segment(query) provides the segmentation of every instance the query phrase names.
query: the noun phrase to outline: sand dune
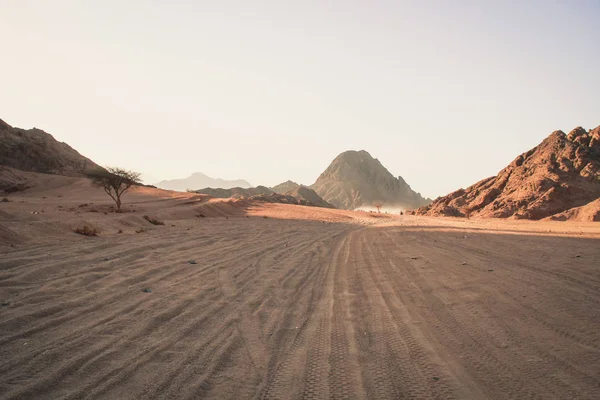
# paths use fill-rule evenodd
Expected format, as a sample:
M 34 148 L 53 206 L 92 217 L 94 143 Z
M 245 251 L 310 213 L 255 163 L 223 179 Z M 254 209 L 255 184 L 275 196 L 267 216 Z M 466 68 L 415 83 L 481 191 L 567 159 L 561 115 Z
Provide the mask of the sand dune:
M 125 198 L 127 213 L 113 214 L 104 195 L 79 178 L 62 180 L 9 196 L 11 203 L 0 203 L 0 320 L 0 398 L 148 398 L 279 399 L 312 398 L 356 399 L 435 398 L 439 399 L 600 398 L 600 352 L 600 227 L 593 223 L 465 220 L 448 218 L 405 217 L 286 205 L 210 199 L 204 196 L 140 188 Z M 77 224 L 91 224 L 101 231 L 98 237 L 84 237 L 70 232 Z M 146 214 L 164 220 L 165 226 L 153 226 L 143 219 Z

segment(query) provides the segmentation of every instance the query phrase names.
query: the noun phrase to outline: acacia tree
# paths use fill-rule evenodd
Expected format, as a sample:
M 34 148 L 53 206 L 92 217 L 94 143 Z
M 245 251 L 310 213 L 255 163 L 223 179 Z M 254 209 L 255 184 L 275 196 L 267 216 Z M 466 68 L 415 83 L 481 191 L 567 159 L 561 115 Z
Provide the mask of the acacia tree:
M 95 186 L 101 187 L 113 200 L 117 207 L 117 212 L 121 212 L 121 196 L 134 185 L 139 184 L 140 182 L 140 173 L 130 171 L 116 167 L 108 167 L 105 169 L 99 169 L 88 172 L 87 176 Z
M 380 213 L 380 210 L 383 205 L 383 203 L 379 201 L 375 201 L 373 204 L 373 205 L 377 210 L 378 213 Z

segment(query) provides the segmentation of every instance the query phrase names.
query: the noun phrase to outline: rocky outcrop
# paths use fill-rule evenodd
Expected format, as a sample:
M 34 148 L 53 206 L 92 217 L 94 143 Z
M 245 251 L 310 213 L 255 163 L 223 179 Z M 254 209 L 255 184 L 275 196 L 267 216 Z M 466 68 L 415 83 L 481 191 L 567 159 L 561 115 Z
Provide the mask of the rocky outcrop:
M 382 203 L 384 207 L 403 208 L 414 208 L 428 204 L 431 200 L 423 198 L 420 194 L 412 190 L 402 177 L 395 177 L 376 159 L 367 152 L 363 151 L 347 151 L 339 154 L 311 187 L 320 196 L 326 201 L 336 207 L 346 209 L 355 209 L 361 207 L 373 207 L 374 203 Z
M 23 171 L 69 176 L 75 177 L 82 176 L 89 170 L 99 168 L 93 161 L 83 156 L 67 144 L 55 140 L 53 136 L 39 129 L 35 128 L 28 130 L 13 127 L 0 119 L 0 165 Z
M 578 207 L 584 206 L 600 197 L 600 126 L 588 132 L 579 126 L 567 135 L 561 131 L 555 131 L 538 146 L 519 156 L 496 176 L 485 179 L 465 189 L 461 189 L 446 196 L 437 199 L 430 205 L 416 210 L 414 214 L 436 216 L 471 216 L 528 219 L 539 220 Z
M 600 222 L 600 199 L 597 199 L 583 206 L 572 208 L 563 212 L 548 217 L 544 220 L 561 221 L 571 221 L 594 222 Z

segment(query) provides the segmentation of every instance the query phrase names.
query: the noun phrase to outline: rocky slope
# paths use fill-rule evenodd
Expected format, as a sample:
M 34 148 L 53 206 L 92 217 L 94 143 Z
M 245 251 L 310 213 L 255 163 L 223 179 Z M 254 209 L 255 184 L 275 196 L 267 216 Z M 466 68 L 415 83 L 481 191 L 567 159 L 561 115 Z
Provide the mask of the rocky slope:
M 28 130 L 13 127 L 0 119 L 0 165 L 24 171 L 70 176 L 82 176 L 86 170 L 99 168 L 97 164 L 82 155 L 65 143 L 58 142 L 53 136 L 41 130 L 35 128 Z
M 314 207 L 321 207 L 332 208 L 332 205 L 322 205 L 325 203 L 317 204 L 313 203 L 301 197 L 297 197 L 290 194 L 270 193 L 272 194 L 263 194 L 250 197 L 250 200 L 272 203 L 290 204 L 297 205 L 309 206 Z
M 334 206 L 323 199 L 312 189 L 306 186 L 297 183 L 289 180 L 271 188 L 275 193 L 283 195 L 291 196 L 297 199 L 302 200 L 313 205 L 321 207 L 330 208 L 335 208 Z
M 212 178 L 202 173 L 198 172 L 186 178 L 169 180 L 164 180 L 155 184 L 155 186 L 162 189 L 178 191 L 197 190 L 207 188 L 211 188 L 230 189 L 238 187 L 241 188 L 249 188 L 253 185 L 242 179 L 236 180 L 226 180 L 218 178 Z
M 367 152 L 363 151 L 347 151 L 339 154 L 311 187 L 320 196 L 326 201 L 339 208 L 348 209 L 355 209 L 362 206 L 372 207 L 374 202 L 381 202 L 385 208 L 415 208 L 428 204 L 431 200 L 423 198 L 420 194 L 412 190 L 402 177 L 395 177 L 376 159 Z
M 290 180 L 289 180 L 270 188 L 276 193 L 281 194 L 285 194 L 298 188 L 302 186 L 301 185 L 297 183 Z
M 579 126 L 567 135 L 561 131 L 555 131 L 538 146 L 519 156 L 496 176 L 485 179 L 465 189 L 461 189 L 446 196 L 437 199 L 429 206 L 418 209 L 415 213 L 420 215 L 445 216 L 471 216 L 532 219 L 537 220 L 574 208 L 586 205 L 600 197 L 600 126 L 588 132 Z
M 222 198 L 230 198 L 247 199 L 265 202 L 290 204 L 311 206 L 320 207 L 332 208 L 334 207 L 319 197 L 312 189 L 299 185 L 296 189 L 285 193 L 278 193 L 264 186 L 260 186 L 252 188 L 243 188 L 219 189 L 207 188 L 195 191 L 196 193 L 209 195 L 213 197 Z
M 563 212 L 548 217 L 544 220 L 563 221 L 569 220 L 573 221 L 592 222 L 596 222 L 600 221 L 600 199 L 597 199 L 583 206 L 572 208 Z
M 321 207 L 330 208 L 335 208 L 333 205 L 327 202 L 323 199 L 312 189 L 308 187 L 301 185 L 295 189 L 288 192 L 286 194 L 294 197 L 298 199 L 303 200 L 313 205 Z

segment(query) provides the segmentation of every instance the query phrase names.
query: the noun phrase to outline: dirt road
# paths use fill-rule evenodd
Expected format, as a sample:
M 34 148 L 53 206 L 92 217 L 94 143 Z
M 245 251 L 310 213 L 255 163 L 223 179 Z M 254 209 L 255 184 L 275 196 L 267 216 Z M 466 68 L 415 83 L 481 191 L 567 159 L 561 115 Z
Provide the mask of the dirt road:
M 0 268 L 0 360 L 0 398 L 89 398 L 342 399 L 517 399 L 600 399 L 600 240 L 593 239 L 502 233 L 433 226 L 379 226 L 256 218 L 207 218 L 196 226 L 165 227 L 137 235 L 91 238 L 71 243 L 30 245 L 3 250 Z

